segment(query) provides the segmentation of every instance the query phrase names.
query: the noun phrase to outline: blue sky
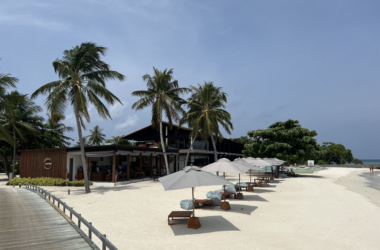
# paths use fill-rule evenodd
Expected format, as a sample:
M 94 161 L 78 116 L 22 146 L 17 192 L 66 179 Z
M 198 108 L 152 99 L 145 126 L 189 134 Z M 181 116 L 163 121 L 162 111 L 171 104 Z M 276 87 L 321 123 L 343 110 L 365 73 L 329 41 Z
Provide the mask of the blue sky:
M 91 109 L 91 122 L 88 127 L 101 126 L 108 137 L 129 133 L 150 124 L 150 110 L 135 112 L 130 107 L 137 99 L 129 94 L 135 90 L 146 89 L 141 76 L 147 73 L 151 74 L 153 65 L 159 69 L 174 68 L 174 76 L 183 87 L 211 80 L 229 94 L 227 109 L 232 115 L 234 128 L 231 138 L 246 135 L 247 131 L 267 127 L 274 122 L 295 119 L 299 120 L 302 126 L 317 131 L 319 144 L 326 141 L 340 143 L 353 150 L 354 156 L 363 159 L 380 159 L 379 101 L 380 81 L 380 26 L 380 1 L 300 1 L 179 1 L 116 1 L 89 0 L 75 1 L 5 1 L 0 2 L 0 72 L 12 74 L 20 79 L 18 91 L 30 94 L 43 84 L 58 79 L 50 63 L 61 56 L 63 51 L 86 41 L 92 41 L 110 49 L 104 59 L 111 67 L 127 76 L 127 80 L 123 82 L 109 82 L 107 87 L 123 101 L 124 105 L 110 107 L 114 121 L 102 121 L 95 111 Z M 75 126 L 71 107 L 67 111 L 66 125 Z M 43 105 L 45 97 L 36 98 L 36 104 Z M 77 140 L 77 131 L 69 135 Z

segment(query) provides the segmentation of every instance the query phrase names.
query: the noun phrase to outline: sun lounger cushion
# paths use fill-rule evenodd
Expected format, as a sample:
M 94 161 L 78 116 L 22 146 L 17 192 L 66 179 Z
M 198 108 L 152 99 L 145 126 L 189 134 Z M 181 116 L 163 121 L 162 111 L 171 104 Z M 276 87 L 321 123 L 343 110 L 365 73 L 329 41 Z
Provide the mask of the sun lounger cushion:
M 188 200 L 182 200 L 180 203 L 181 208 L 185 209 L 186 210 L 192 210 L 193 208 L 193 203 L 191 199 L 186 199 Z M 199 207 L 199 204 L 195 204 L 195 208 Z
M 235 185 L 231 184 L 233 185 L 226 185 L 225 187 L 225 191 L 228 193 L 236 193 Z M 222 189 L 223 190 L 224 190 L 223 186 Z
M 242 187 L 248 187 L 248 184 L 241 182 L 240 185 Z M 236 183 L 236 186 L 239 186 L 239 183 Z
M 211 199 L 214 198 L 218 198 L 220 201 L 222 198 L 222 194 L 218 191 L 209 191 L 206 196 L 206 197 Z

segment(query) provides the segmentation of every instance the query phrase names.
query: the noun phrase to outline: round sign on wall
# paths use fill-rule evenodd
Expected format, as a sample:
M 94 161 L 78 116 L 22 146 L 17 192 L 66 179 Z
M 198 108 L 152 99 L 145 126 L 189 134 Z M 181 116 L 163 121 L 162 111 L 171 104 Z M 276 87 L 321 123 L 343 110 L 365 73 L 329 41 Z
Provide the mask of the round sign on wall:
M 52 159 L 50 158 L 46 158 L 44 161 L 44 168 L 48 170 L 51 169 L 51 168 L 53 164 L 52 163 Z

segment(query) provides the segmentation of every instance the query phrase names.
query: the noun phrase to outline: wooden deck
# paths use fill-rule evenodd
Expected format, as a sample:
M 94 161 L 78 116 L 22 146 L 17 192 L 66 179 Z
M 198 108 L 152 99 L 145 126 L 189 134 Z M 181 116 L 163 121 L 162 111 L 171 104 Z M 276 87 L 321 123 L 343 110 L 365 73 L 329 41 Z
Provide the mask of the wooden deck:
M 58 211 L 54 208 L 45 200 L 36 194 L 23 188 L 14 187 L 16 188 L 0 188 L 0 249 L 36 249 L 40 250 L 49 249 L 93 249 Z

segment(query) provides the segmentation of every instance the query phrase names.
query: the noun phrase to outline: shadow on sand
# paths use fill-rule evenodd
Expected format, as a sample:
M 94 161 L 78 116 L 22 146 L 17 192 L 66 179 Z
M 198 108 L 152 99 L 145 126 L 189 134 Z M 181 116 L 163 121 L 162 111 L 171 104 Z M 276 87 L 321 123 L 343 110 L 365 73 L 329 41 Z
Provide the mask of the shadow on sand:
M 139 186 L 139 187 L 128 185 L 124 185 L 122 186 L 107 187 L 101 186 L 90 186 L 91 192 L 92 193 L 100 194 L 104 194 L 108 192 L 114 192 L 128 190 L 133 190 L 143 188 L 148 186 Z M 82 195 L 86 194 L 85 192 L 85 188 L 83 187 L 80 189 L 73 189 L 69 186 L 66 186 L 67 190 L 70 189 L 70 193 L 74 195 Z M 47 188 L 46 190 L 53 194 L 61 192 L 61 190 L 59 191 L 49 191 Z
M 267 200 L 258 195 L 252 195 L 244 193 L 244 200 L 249 201 L 255 201 L 268 202 Z
M 274 192 L 276 191 L 265 189 L 266 187 L 262 188 L 254 188 L 254 192 L 252 193 L 265 193 Z
M 221 216 L 207 216 L 203 217 L 199 217 L 201 225 L 201 227 L 197 229 L 193 229 L 187 228 L 187 221 L 189 220 L 183 220 L 186 222 L 183 224 L 174 225 L 170 226 L 175 236 L 190 235 L 202 234 L 207 233 L 217 232 L 236 231 L 240 231 L 240 229 L 239 229 L 230 222 L 223 217 Z

